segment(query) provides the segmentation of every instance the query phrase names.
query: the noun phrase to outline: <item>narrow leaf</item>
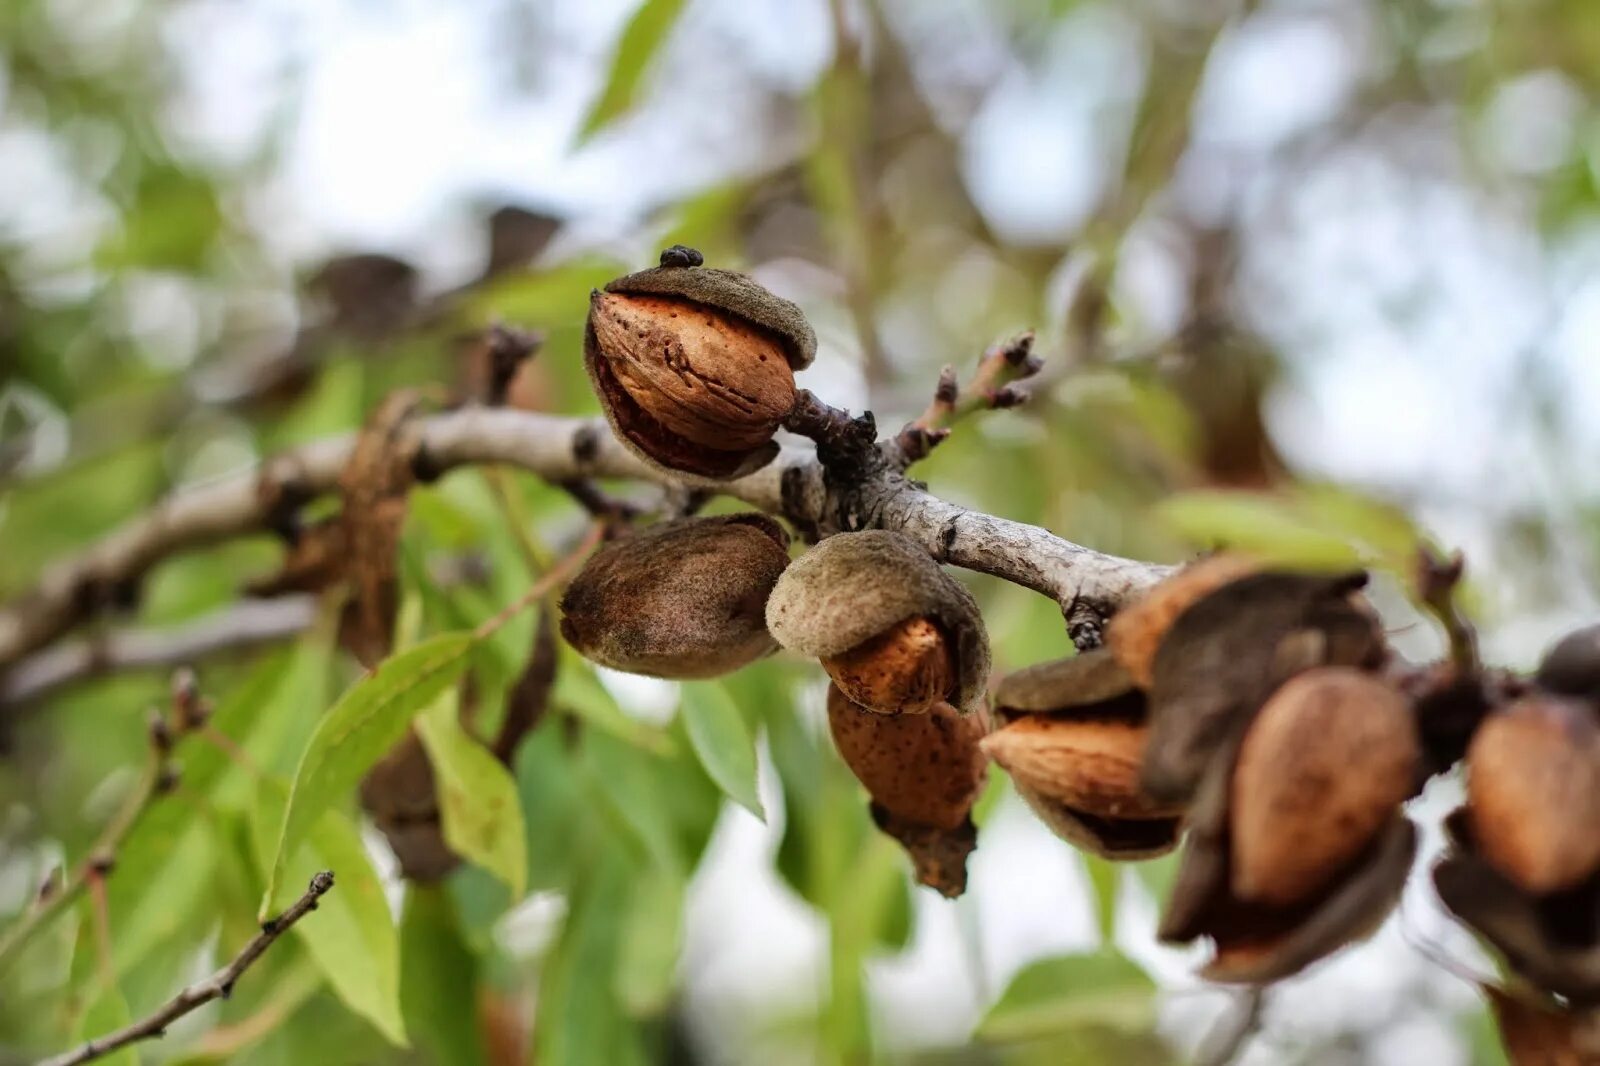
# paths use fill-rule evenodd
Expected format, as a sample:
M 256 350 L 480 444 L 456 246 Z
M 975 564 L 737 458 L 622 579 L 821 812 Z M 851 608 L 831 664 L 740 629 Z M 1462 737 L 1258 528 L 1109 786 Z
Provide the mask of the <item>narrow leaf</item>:
M 658 870 L 636 880 L 623 931 L 616 983 L 617 996 L 630 1015 L 641 1018 L 657 1015 L 667 1007 L 675 987 L 678 961 L 682 943 L 684 906 L 687 886 L 683 876 L 671 872 Z
M 417 730 L 433 766 L 445 841 L 457 854 L 488 871 L 506 885 L 515 901 L 526 892 L 527 860 L 524 818 L 516 783 L 509 772 L 484 745 L 466 732 L 459 719 L 459 701 L 453 692 L 447 692 L 417 719 Z
M 633 105 L 642 80 L 685 6 L 685 0 L 644 0 L 621 33 L 606 84 L 585 119 L 578 138 L 580 145 L 623 114 Z
M 124 1028 L 133 1022 L 129 1007 L 120 989 L 114 985 L 100 989 L 84 1013 L 79 1024 L 76 1041 L 86 1042 Z M 104 1066 L 139 1066 L 139 1056 L 131 1045 L 96 1060 Z
M 739 708 L 725 688 L 718 682 L 685 682 L 682 687 L 682 712 L 691 745 L 710 778 L 733 800 L 764 821 L 765 815 L 757 790 L 757 758 L 752 734 Z
M 482 1034 L 477 1023 L 478 962 L 465 943 L 448 897 L 436 886 L 409 886 L 401 923 L 402 1003 L 408 1027 L 417 1046 L 441 1066 L 481 1066 L 486 1060 Z
M 297 886 L 319 868 L 334 870 L 338 888 L 321 899 L 316 914 L 295 925 L 293 932 L 333 990 L 352 1011 L 371 1022 L 386 1039 L 398 1046 L 408 1045 L 400 1007 L 399 939 L 384 892 L 356 825 L 338 810 L 325 809 L 292 852 L 278 859 Z M 259 787 L 252 819 L 252 834 L 257 855 L 264 867 L 272 857 L 277 827 L 282 823 L 290 797 L 281 782 L 265 778 Z
M 391 658 L 350 688 L 323 718 L 308 745 L 296 773 L 261 908 L 262 918 L 272 911 L 279 899 L 285 862 L 304 841 L 309 830 L 334 802 L 351 791 L 370 767 L 401 739 L 414 715 L 457 681 L 465 668 L 474 638 L 469 632 L 440 635 Z
M 977 1027 L 977 1036 L 988 1041 L 1021 1041 L 1056 1036 L 1090 1024 L 1137 1031 L 1148 1025 L 1153 1016 L 1155 987 L 1151 978 L 1121 954 L 1103 953 L 1058 956 L 1037 961 L 1020 970 Z

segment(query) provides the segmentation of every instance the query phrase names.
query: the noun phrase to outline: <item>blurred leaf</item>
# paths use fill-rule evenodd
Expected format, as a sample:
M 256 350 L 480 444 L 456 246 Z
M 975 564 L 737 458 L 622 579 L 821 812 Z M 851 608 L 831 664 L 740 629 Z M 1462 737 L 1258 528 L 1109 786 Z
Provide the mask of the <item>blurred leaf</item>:
M 571 907 L 557 942 L 548 957 L 540 979 L 538 1016 L 559 1022 L 536 1027 L 534 1060 L 542 1066 L 644 1066 L 645 1058 L 636 1028 L 626 1015 L 616 995 L 615 979 L 632 870 L 615 856 L 596 859 L 583 873 L 570 898 Z
M 1121 880 L 1121 867 L 1117 864 L 1085 852 L 1080 852 L 1084 872 L 1092 890 L 1097 925 L 1103 946 L 1111 945 L 1114 939 L 1119 887 Z
M 100 266 L 112 268 L 140 268 L 198 274 L 205 266 L 209 252 L 222 231 L 223 216 L 216 189 L 208 177 L 170 165 L 144 168 L 123 214 L 121 232 L 104 242 L 97 256 Z
M 681 711 L 692 747 L 708 774 L 729 797 L 763 821 L 765 817 L 757 789 L 757 760 L 754 741 L 740 709 L 723 685 L 715 681 L 684 682 L 681 686 Z
M 977 1026 L 976 1035 L 983 1040 L 1001 1042 L 1037 1039 L 1092 1025 L 1131 1030 L 1145 1029 L 1154 1018 L 1155 982 L 1136 965 L 1121 954 L 1104 952 L 1048 958 L 1029 964 L 1019 972 Z
M 509 772 L 484 745 L 464 730 L 459 717 L 459 701 L 454 692 L 447 692 L 417 718 L 416 727 L 433 767 L 445 841 L 455 853 L 493 874 L 506 885 L 513 899 L 521 899 L 527 882 L 527 861 L 524 819 L 516 783 Z
M 659 754 L 669 754 L 673 747 L 663 730 L 632 718 L 625 714 L 596 676 L 593 667 L 563 642 L 560 648 L 560 664 L 551 697 L 551 704 L 567 709 L 587 723 L 630 743 Z
M 292 799 L 282 782 L 263 778 L 252 815 L 252 832 L 256 854 L 263 868 L 293 879 L 296 895 L 318 870 L 333 870 L 336 880 L 335 888 L 319 901 L 318 909 L 293 927 L 294 934 L 348 1008 L 370 1021 L 395 1046 L 408 1046 L 400 1004 L 399 940 L 381 881 L 373 869 L 358 829 L 344 813 L 325 807 L 288 853 L 279 852 L 274 863 L 274 847 Z
M 1157 512 L 1177 533 L 1202 546 L 1225 546 L 1253 552 L 1275 563 L 1322 568 L 1374 565 L 1407 575 L 1423 538 L 1412 521 L 1399 509 L 1349 490 L 1328 486 L 1302 486 L 1271 495 L 1221 491 L 1199 491 L 1173 496 L 1157 506 Z
M 275 861 L 270 863 L 266 893 L 260 906 L 263 918 L 278 904 L 284 865 L 320 817 L 336 801 L 354 788 L 368 769 L 401 739 L 415 714 L 461 677 L 474 637 L 469 633 L 452 633 L 436 637 L 385 661 L 350 688 L 322 719 L 299 764 L 282 825 Z
M 114 985 L 99 989 L 80 1020 L 75 1039 L 79 1044 L 116 1031 L 131 1024 L 133 1020 L 126 1000 L 118 987 Z M 139 1057 L 133 1047 L 129 1046 L 94 1060 L 106 1066 L 139 1066 Z
M 417 1048 L 440 1066 L 482 1066 L 486 1059 L 478 1023 L 476 995 L 479 981 L 477 961 L 463 941 L 452 909 L 439 887 L 411 884 L 408 889 L 401 921 L 401 1002 L 407 1028 Z
M 582 144 L 632 107 L 641 83 L 684 8 L 686 0 L 644 0 L 622 31 L 605 86 L 586 117 L 579 133 L 578 143 Z
M 569 885 L 577 834 L 581 832 L 586 814 L 574 756 L 565 739 L 562 719 L 550 715 L 524 740 L 515 757 L 515 772 L 524 818 L 532 890 L 562 889 Z
M 1179 535 L 1203 548 L 1224 547 L 1253 553 L 1275 563 L 1316 568 L 1342 568 L 1362 565 L 1359 551 L 1346 538 L 1309 522 L 1282 499 L 1240 492 L 1200 491 L 1176 495 L 1156 505 L 1157 516 Z
M 208 890 L 218 855 L 212 827 L 181 802 L 162 803 L 148 814 L 118 852 L 114 890 L 109 893 L 110 925 L 115 931 L 113 955 L 117 975 L 125 975 L 157 947 L 181 941 L 180 931 L 190 929 L 200 933 L 214 924 L 218 910 L 215 895 Z
M 678 957 L 681 951 L 687 884 L 682 875 L 657 869 L 636 880 L 626 915 L 615 983 L 617 997 L 629 1013 L 637 1018 L 659 1015 L 668 1005 L 676 985 Z

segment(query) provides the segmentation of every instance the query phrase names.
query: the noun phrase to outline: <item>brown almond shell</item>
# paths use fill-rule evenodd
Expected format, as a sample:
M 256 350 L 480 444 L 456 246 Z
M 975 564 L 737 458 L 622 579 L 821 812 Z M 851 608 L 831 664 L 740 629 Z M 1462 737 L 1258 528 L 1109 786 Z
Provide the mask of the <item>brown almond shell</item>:
M 1377 677 L 1349 667 L 1320 667 L 1295 676 L 1277 690 L 1253 719 L 1241 745 L 1232 777 L 1231 820 L 1232 889 L 1241 899 L 1279 905 L 1290 905 L 1320 890 L 1365 847 L 1415 789 L 1421 753 L 1410 706 L 1397 689 Z
M 563 595 L 561 631 L 566 640 L 591 661 L 626 672 L 676 679 L 715 677 L 735 670 L 777 649 L 764 624 L 765 601 L 788 562 L 786 532 L 765 514 L 746 514 L 686 519 L 647 527 L 609 545 L 591 557 Z
M 1575 700 L 1541 695 L 1528 697 L 1487 718 L 1478 728 L 1467 754 L 1467 808 L 1480 855 L 1527 892 L 1542 895 L 1573 889 L 1600 869 L 1600 728 L 1592 708 Z
M 1364 571 L 1333 575 L 1269 571 L 1240 577 L 1194 603 L 1175 620 L 1156 654 L 1149 703 L 1152 734 L 1144 767 L 1144 788 L 1154 797 L 1176 801 L 1191 797 L 1216 750 L 1240 734 L 1269 694 L 1292 673 L 1316 665 L 1370 665 L 1382 658 L 1382 629 L 1368 608 L 1351 601 L 1350 594 L 1366 582 Z

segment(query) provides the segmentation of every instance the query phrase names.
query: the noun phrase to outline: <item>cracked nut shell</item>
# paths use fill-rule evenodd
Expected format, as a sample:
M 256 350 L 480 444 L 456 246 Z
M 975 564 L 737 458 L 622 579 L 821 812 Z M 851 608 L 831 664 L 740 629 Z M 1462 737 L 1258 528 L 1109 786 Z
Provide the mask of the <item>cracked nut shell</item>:
M 1421 751 L 1408 702 L 1395 688 L 1373 676 L 1348 667 L 1327 667 L 1308 671 L 1286 682 L 1258 712 L 1243 739 L 1233 773 L 1231 807 L 1233 891 L 1242 900 L 1287 906 L 1317 893 L 1366 848 L 1415 788 Z
M 985 751 L 1010 774 L 1014 788 L 1047 827 L 1074 847 L 1114 861 L 1155 857 L 1175 847 L 1182 824 L 1182 809 L 1153 801 L 1139 786 L 1140 766 L 1148 734 L 1145 697 L 1107 647 L 1102 647 L 1072 656 L 1034 665 L 1004 676 L 995 686 L 996 717 L 1008 724 L 985 740 Z
M 1527 697 L 1481 723 L 1467 752 L 1467 808 L 1479 853 L 1498 871 L 1526 891 L 1541 896 L 1573 888 L 1600 869 L 1600 728 L 1590 707 L 1577 701 L 1542 695 Z
M 982 749 L 1024 789 L 1075 811 L 1105 819 L 1166 819 L 1182 815 L 1182 807 L 1156 802 L 1141 791 L 1138 780 L 1148 730 L 1140 723 L 1110 719 L 1075 720 L 1065 717 L 1035 714 L 1019 718 L 984 739 Z
M 970 713 L 982 700 L 990 665 L 987 637 L 977 605 L 965 588 L 946 573 L 918 544 L 902 534 L 882 529 L 830 536 L 797 559 L 781 577 L 767 603 L 766 622 L 773 637 L 787 649 L 822 660 L 826 669 L 870 710 L 891 714 L 927 706 L 934 695 Z M 948 664 L 943 691 L 930 691 Z M 922 619 L 928 626 L 905 624 Z
M 1267 697 L 1287 678 L 1312 667 L 1330 665 L 1371 667 L 1380 663 L 1385 650 L 1381 626 L 1369 607 L 1353 593 L 1367 581 L 1364 571 L 1332 575 L 1283 571 L 1249 573 L 1206 595 L 1179 615 L 1157 648 L 1149 697 L 1151 737 L 1145 758 L 1142 785 L 1154 797 L 1176 801 L 1190 798 L 1219 749 L 1240 735 Z
M 1149 689 L 1153 682 L 1156 653 L 1165 635 L 1179 616 L 1190 607 L 1216 590 L 1259 569 L 1259 564 L 1251 558 L 1237 554 L 1221 553 L 1196 561 L 1161 581 L 1136 601 L 1117 613 L 1111 620 L 1106 631 L 1107 643 L 1117 660 L 1141 688 Z
M 584 342 L 585 368 L 618 439 L 654 466 L 716 480 L 736 478 L 767 464 L 778 452 L 772 437 L 795 402 L 794 372 L 808 366 L 815 354 L 816 336 L 797 306 L 774 295 L 748 277 L 731 271 L 673 264 L 620 277 L 592 295 Z
M 786 534 L 776 522 L 762 514 L 750 514 L 688 519 L 651 526 L 608 546 L 592 556 L 561 598 L 561 633 L 585 658 L 620 671 L 674 679 L 705 678 L 730 672 L 772 652 L 776 647 L 764 624 L 765 601 L 788 562 Z

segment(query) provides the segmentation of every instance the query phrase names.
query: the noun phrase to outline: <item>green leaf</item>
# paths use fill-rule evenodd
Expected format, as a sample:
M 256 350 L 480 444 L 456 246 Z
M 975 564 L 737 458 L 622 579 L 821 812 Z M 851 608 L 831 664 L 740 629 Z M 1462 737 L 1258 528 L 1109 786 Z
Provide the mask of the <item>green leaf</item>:
M 682 714 L 692 748 L 709 776 L 729 797 L 763 821 L 766 817 L 757 790 L 757 761 L 754 743 L 750 730 L 739 708 L 725 687 L 717 682 L 686 682 L 681 686 Z
M 1300 517 L 1286 500 L 1248 493 L 1209 490 L 1180 494 L 1158 504 L 1156 514 L 1180 536 L 1201 546 L 1234 548 L 1257 554 L 1273 562 L 1296 566 L 1335 568 L 1361 565 L 1361 556 L 1357 548 L 1344 537 Z
M 585 119 L 577 141 L 582 144 L 627 111 L 633 104 L 644 76 L 685 6 L 685 0 L 644 0 L 622 31 L 606 84 Z
M 452 633 L 435 637 L 387 660 L 349 689 L 323 718 L 306 749 L 295 776 L 261 908 L 263 918 L 278 904 L 284 866 L 322 814 L 357 785 L 367 770 L 402 738 L 414 715 L 457 681 L 465 668 L 474 639 L 471 633 Z
M 317 910 L 293 926 L 293 932 L 341 1000 L 354 1012 L 371 1022 L 386 1039 L 398 1046 L 408 1046 L 400 1004 L 399 940 L 381 881 L 373 869 L 358 828 L 347 816 L 332 808 L 323 810 L 291 853 L 277 855 L 278 869 L 303 886 L 317 870 L 333 870 L 336 880 L 335 888 L 320 900 Z M 292 799 L 280 781 L 263 779 L 252 817 L 252 833 L 258 861 L 266 868 L 273 855 L 273 845 Z
M 1121 881 L 1121 866 L 1105 859 L 1086 853 L 1080 853 L 1085 874 L 1089 881 L 1093 894 L 1097 925 L 1101 938 L 1102 945 L 1110 945 L 1114 938 L 1119 888 Z
M 562 719 L 547 717 L 520 746 L 515 758 L 515 770 L 528 840 L 527 849 L 530 860 L 530 886 L 536 890 L 563 890 L 570 884 L 574 855 L 587 813 L 576 760 L 565 739 Z
M 620 952 L 628 887 L 636 871 L 614 854 L 597 859 L 576 885 L 570 899 L 571 908 L 557 942 L 547 958 L 539 988 L 538 1016 L 560 1021 L 536 1027 L 533 1061 L 543 1066 L 644 1066 L 645 1059 L 637 1031 L 616 997 L 614 977 Z
M 638 1018 L 658 1015 L 668 1006 L 676 985 L 677 965 L 682 944 L 683 922 L 687 885 L 683 876 L 667 871 L 656 870 L 636 881 L 625 921 L 615 986 L 618 998 L 629 1013 Z
M 408 1029 L 418 1048 L 441 1066 L 480 1066 L 486 1061 L 481 1032 L 477 1022 L 478 962 L 465 943 L 448 898 L 437 886 L 410 885 L 408 889 L 401 924 L 401 997 Z
M 520 899 L 526 891 L 527 859 L 524 818 L 516 782 L 508 771 L 483 744 L 466 732 L 459 719 L 459 701 L 454 692 L 446 692 L 417 719 L 417 731 L 432 763 L 445 841 L 459 855 L 496 876 L 506 885 L 513 899 Z
M 129 1007 L 120 989 L 114 985 L 101 989 L 92 1001 L 80 1020 L 75 1039 L 79 1044 L 127 1027 L 133 1021 Z M 139 1066 L 139 1056 L 131 1045 L 96 1060 L 104 1066 Z
M 1133 1031 L 1147 1027 L 1154 1016 L 1155 983 L 1131 960 L 1119 954 L 1104 952 L 1046 958 L 1022 968 L 977 1026 L 976 1036 L 987 1041 L 1004 1042 L 1037 1039 L 1061 1034 L 1088 1025 L 1098 1025 Z

